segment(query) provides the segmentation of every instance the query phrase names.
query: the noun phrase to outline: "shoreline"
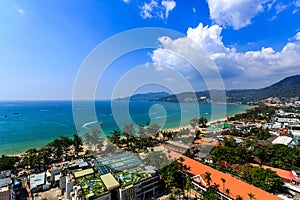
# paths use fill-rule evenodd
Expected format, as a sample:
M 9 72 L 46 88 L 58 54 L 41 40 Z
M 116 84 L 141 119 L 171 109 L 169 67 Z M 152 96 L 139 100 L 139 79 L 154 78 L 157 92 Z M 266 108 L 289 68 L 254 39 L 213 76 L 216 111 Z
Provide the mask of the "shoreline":
M 194 128 L 190 125 L 185 125 L 175 128 L 168 128 L 160 130 L 161 131 L 170 131 L 177 132 L 183 129 L 188 129 L 193 130 Z M 21 157 L 25 154 L 26 150 L 25 152 L 13 154 L 3 154 L 6 156 L 17 157 Z M 209 125 L 218 121 L 223 121 L 227 119 L 228 118 L 221 118 L 219 119 L 213 120 L 208 122 L 207 124 Z M 85 144 L 82 146 L 84 150 L 88 150 L 88 148 Z M 37 149 L 39 149 L 38 147 Z
M 25 154 L 25 152 L 31 148 L 41 149 L 44 145 L 43 145 L 40 147 L 31 146 L 30 148 L 25 149 L 21 153 L 20 151 L 15 153 L 11 152 L 7 153 L 0 153 L 1 155 L 10 156 L 23 157 L 21 156 Z M 186 125 L 184 125 L 180 126 L 161 129 L 161 131 L 179 131 L 179 130 L 188 128 L 188 129 L 192 130 L 193 128 L 189 123 L 188 121 Z M 241 112 L 237 112 L 233 114 L 228 115 L 225 117 L 223 117 L 209 121 L 208 121 L 207 125 L 209 125 L 218 121 L 222 121 L 227 120 L 228 117 L 233 116 L 237 114 L 240 114 L 246 112 L 246 110 L 251 109 L 255 107 L 251 106 L 251 107 L 246 109 Z M 49 141 L 50 142 L 55 139 L 55 138 Z

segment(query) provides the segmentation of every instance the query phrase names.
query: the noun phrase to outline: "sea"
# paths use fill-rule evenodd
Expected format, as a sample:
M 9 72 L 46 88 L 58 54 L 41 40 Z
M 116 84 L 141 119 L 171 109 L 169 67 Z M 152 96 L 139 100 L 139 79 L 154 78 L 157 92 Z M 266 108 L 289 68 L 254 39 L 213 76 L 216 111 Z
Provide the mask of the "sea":
M 20 154 L 31 148 L 40 148 L 59 136 L 65 136 L 72 137 L 74 133 L 81 136 L 94 128 L 99 129 L 104 137 L 110 135 L 113 130 L 117 129 L 121 130 L 127 124 L 134 123 L 135 127 L 149 123 L 156 123 L 160 125 L 161 129 L 176 128 L 180 126 L 188 125 L 191 118 L 205 116 L 209 121 L 223 118 L 228 115 L 232 115 L 243 112 L 251 107 L 246 105 L 230 104 L 190 103 L 163 102 L 119 101 L 98 101 L 90 102 L 84 101 L 75 103 L 71 101 L 0 101 L 0 155 L 15 155 Z

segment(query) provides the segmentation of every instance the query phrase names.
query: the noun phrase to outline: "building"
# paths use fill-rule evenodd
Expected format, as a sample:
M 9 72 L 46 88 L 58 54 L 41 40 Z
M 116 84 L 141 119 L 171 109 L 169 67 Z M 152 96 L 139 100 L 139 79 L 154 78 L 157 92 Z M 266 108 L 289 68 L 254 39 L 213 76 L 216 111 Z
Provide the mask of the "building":
M 149 166 L 144 167 L 139 159 L 129 152 L 124 152 L 109 157 L 99 158 L 94 160 L 95 166 L 101 176 L 101 178 L 105 185 L 108 190 L 110 190 L 112 199 L 126 200 L 133 199 L 141 200 L 144 199 L 150 199 L 161 194 L 163 190 L 163 185 L 156 168 Z M 118 187 L 114 179 L 119 183 Z M 115 194 L 117 194 L 117 198 L 115 198 Z
M 300 120 L 296 118 L 277 118 L 277 122 L 282 123 L 286 123 L 290 125 L 296 125 L 300 123 Z
M 0 200 L 12 200 L 13 198 L 13 194 L 9 186 L 7 184 L 6 186 L 2 186 L 2 188 L 0 185 Z
M 0 171 L 0 187 L 2 187 L 10 185 L 12 182 L 11 175 L 11 171 L 7 170 L 5 171 Z
M 10 200 L 14 199 L 14 195 L 15 197 L 13 190 L 11 189 L 12 181 L 11 175 L 11 171 L 7 170 L 5 171 L 0 171 L 0 200 Z
M 225 199 L 231 200 L 241 196 L 244 199 L 249 199 L 249 195 L 251 192 L 254 196 L 254 199 L 259 200 L 280 200 L 281 198 L 249 184 L 233 177 L 232 175 L 224 173 L 212 168 L 192 159 L 185 156 L 182 156 L 183 159 L 182 164 L 187 166 L 188 169 L 183 172 L 189 174 L 192 178 L 192 183 L 194 187 L 194 191 L 195 195 L 201 196 L 200 191 L 206 191 L 209 186 L 212 186 L 218 195 Z M 206 172 L 209 172 L 211 180 L 209 183 L 205 177 Z M 228 188 L 229 193 L 225 193 L 224 188 Z M 222 179 L 225 179 L 225 182 L 222 182 Z M 182 161 L 177 161 L 180 162 Z
M 51 184 L 46 180 L 46 172 L 42 172 L 44 173 L 34 174 L 30 175 L 29 178 L 29 186 L 31 193 L 35 193 L 40 191 L 44 191 L 45 190 L 50 189 Z
M 94 160 L 94 163 L 96 168 L 102 176 L 103 175 L 109 173 L 123 171 L 123 170 L 133 168 L 138 166 L 142 166 L 142 162 L 130 152 L 124 152 L 110 156 L 102 158 L 98 158 Z
M 60 178 L 60 182 L 59 187 L 61 189 L 61 193 L 64 194 L 66 200 L 67 199 L 71 199 L 71 193 L 73 190 L 75 180 L 73 175 L 71 174 L 66 175 L 68 176 L 63 176 Z M 76 190 L 76 196 L 78 193 L 77 191 L 79 190 Z
M 51 170 L 47 170 L 46 175 L 47 180 L 52 186 L 56 186 L 60 183 L 59 182 L 61 175 L 62 170 L 60 169 L 49 169 Z
M 132 199 L 137 200 L 152 199 L 150 198 L 158 196 L 164 191 L 163 187 L 162 182 L 159 176 L 158 175 L 157 170 L 151 166 L 147 166 L 145 171 L 141 169 L 142 168 L 136 170 L 140 170 L 140 172 L 136 171 L 132 171 L 131 175 L 129 176 L 133 177 L 137 176 L 134 174 L 138 173 L 143 177 L 139 180 L 135 180 L 130 184 L 122 184 L 121 182 L 121 186 L 119 190 L 119 195 L 118 199 L 121 200 L 128 200 Z M 144 176 L 140 174 L 142 174 L 143 172 Z
M 61 193 L 65 195 L 65 199 L 73 199 L 77 200 L 86 199 L 110 200 L 111 199 L 109 191 L 105 189 L 105 187 L 99 176 L 99 174 L 94 172 L 93 168 L 83 169 L 77 169 L 72 171 L 65 176 L 61 177 L 60 180 L 60 184 L 59 186 L 61 190 Z
M 273 143 L 271 144 L 280 144 L 288 146 L 292 143 L 293 139 L 292 137 L 286 136 L 279 136 L 271 142 Z
M 84 169 L 89 167 L 88 163 L 82 159 L 79 159 L 73 162 L 71 162 L 68 164 L 68 168 L 71 169 L 75 169 L 82 168 Z

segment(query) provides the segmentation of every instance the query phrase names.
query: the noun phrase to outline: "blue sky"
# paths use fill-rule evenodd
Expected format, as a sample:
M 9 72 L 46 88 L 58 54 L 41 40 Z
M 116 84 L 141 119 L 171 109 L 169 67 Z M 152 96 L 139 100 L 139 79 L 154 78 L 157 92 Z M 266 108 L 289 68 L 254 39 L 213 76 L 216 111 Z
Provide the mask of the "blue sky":
M 188 48 L 187 38 L 191 39 L 203 48 L 216 64 L 219 70 L 226 89 L 245 88 L 259 88 L 267 86 L 287 76 L 300 74 L 300 0 L 283 1 L 277 0 L 150 0 L 143 0 L 63 1 L 57 0 L 45 1 L 25 1 L 5 0 L 0 3 L 0 100 L 58 99 L 71 99 L 76 76 L 84 60 L 97 45 L 114 35 L 127 30 L 144 27 L 161 27 L 171 29 L 182 33 L 181 42 L 176 38 L 162 34 L 157 41 L 157 48 L 147 49 L 121 56 L 118 60 L 114 61 L 100 81 L 96 94 L 96 98 L 110 98 L 118 80 L 130 70 L 139 65 L 152 64 L 159 74 L 167 73 L 155 65 L 171 66 L 168 70 L 175 70 L 181 73 L 191 84 L 194 90 L 203 90 L 207 89 L 201 76 L 191 69 L 185 66 L 180 59 L 169 55 L 167 50 L 171 48 Z M 165 82 L 174 81 L 174 88 L 168 89 L 177 92 L 181 92 L 187 89 L 177 86 L 175 77 L 165 76 Z M 141 87 L 140 91 L 159 91 L 162 87 L 156 86 Z M 137 79 L 142 79 L 143 75 L 136 75 Z M 154 72 L 148 76 L 156 76 Z M 118 96 L 126 96 L 125 92 Z M 162 40 L 166 36 L 167 40 Z

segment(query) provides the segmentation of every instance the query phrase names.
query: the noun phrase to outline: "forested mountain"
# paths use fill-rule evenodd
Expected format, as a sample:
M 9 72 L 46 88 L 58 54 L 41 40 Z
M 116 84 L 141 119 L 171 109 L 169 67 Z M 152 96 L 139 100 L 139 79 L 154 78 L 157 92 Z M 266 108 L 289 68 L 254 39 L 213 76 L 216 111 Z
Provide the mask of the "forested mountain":
M 264 88 L 258 89 L 249 89 L 227 90 L 225 91 L 226 97 L 226 102 L 257 102 L 270 97 L 277 97 L 281 99 L 287 99 L 293 97 L 300 97 L 300 75 L 294 75 L 286 78 L 270 86 Z M 153 101 L 174 102 L 178 102 L 198 101 L 209 102 L 212 100 L 216 101 L 220 100 L 222 102 L 224 95 L 224 91 L 216 90 L 211 90 L 209 91 L 200 91 L 195 93 L 191 92 L 186 92 L 174 95 L 175 94 L 171 95 L 165 92 L 150 93 L 144 94 L 137 94 L 130 97 L 124 99 L 130 99 L 132 101 Z M 210 98 L 213 96 L 215 98 Z

